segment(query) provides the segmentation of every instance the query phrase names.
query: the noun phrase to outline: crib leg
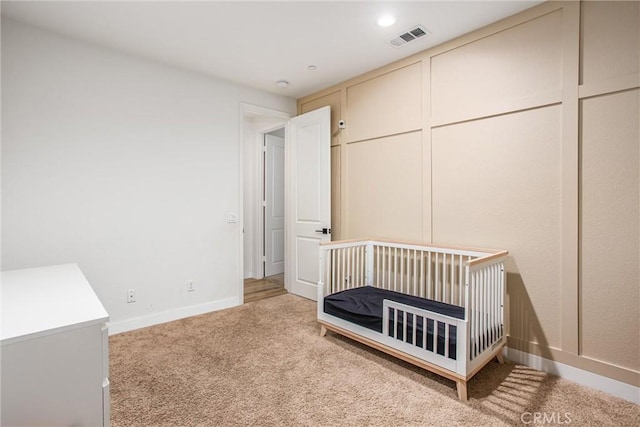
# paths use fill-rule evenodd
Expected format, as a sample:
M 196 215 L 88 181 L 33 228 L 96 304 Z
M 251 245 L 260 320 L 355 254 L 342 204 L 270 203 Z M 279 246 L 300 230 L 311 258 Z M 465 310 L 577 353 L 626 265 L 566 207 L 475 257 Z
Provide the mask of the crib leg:
M 462 380 L 457 380 L 456 382 L 458 398 L 463 401 L 467 401 L 467 382 Z
M 504 364 L 504 357 L 502 351 L 502 350 L 496 354 L 496 358 L 500 364 Z
M 323 325 L 321 325 L 320 336 L 323 337 L 326 335 L 327 331 L 326 327 Z

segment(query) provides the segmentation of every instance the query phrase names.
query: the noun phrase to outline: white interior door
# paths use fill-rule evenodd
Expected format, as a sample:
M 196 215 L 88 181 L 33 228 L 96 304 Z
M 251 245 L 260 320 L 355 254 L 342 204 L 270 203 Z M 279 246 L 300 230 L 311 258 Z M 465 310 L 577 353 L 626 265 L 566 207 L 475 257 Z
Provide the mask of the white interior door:
M 285 239 L 285 202 L 284 198 L 285 148 L 284 138 L 272 135 L 266 133 L 265 138 L 265 235 L 265 276 L 271 276 L 284 273 Z
M 314 300 L 317 298 L 317 283 L 319 279 L 319 243 L 331 240 L 330 231 L 331 226 L 330 170 L 330 108 L 328 106 L 293 118 L 288 121 L 286 130 L 288 171 L 286 201 L 287 221 L 287 246 L 285 282 L 289 292 Z

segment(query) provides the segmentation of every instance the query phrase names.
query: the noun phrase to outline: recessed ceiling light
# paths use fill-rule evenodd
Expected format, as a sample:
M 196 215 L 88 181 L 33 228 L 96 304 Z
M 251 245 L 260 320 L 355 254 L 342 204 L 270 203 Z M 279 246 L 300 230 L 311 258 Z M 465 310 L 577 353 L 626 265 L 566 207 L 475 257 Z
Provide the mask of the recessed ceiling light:
M 317 70 L 318 67 L 315 65 L 310 65 L 306 68 L 311 71 Z
M 289 82 L 285 80 L 281 80 L 276 83 L 276 85 L 280 88 L 284 88 L 288 87 L 289 83 Z
M 393 25 L 395 22 L 395 18 L 391 15 L 386 14 L 380 17 L 377 21 L 377 25 L 381 27 L 387 27 Z

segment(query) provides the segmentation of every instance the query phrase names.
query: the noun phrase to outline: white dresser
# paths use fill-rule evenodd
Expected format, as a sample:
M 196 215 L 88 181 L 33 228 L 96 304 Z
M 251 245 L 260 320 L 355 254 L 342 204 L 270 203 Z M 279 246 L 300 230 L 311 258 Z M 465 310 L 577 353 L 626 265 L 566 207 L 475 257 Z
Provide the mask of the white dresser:
M 76 263 L 54 266 L 2 272 L 1 292 L 2 320 L 0 327 L 0 382 L 0 426 L 109 426 L 108 336 L 107 323 L 109 316 Z

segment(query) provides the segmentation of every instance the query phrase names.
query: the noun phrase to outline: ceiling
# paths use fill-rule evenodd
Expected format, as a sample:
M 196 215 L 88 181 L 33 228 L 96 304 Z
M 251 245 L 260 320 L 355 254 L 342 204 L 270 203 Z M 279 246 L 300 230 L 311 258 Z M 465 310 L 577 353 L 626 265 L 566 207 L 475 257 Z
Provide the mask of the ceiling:
M 1 1 L 2 15 L 59 33 L 168 64 L 282 95 L 298 98 L 449 40 L 531 7 L 543 1 L 338 1 L 231 2 L 211 1 L 42 1 Z M 417 25 L 423 25 L 431 34 L 399 48 L 393 47 L 388 42 Z M 385 28 L 377 26 L 376 22 L 381 13 L 392 13 L 396 19 L 396 24 Z M 291 83 L 285 88 L 279 88 L 275 83 L 283 79 Z M 315 65 L 317 70 L 309 70 L 308 65 Z

